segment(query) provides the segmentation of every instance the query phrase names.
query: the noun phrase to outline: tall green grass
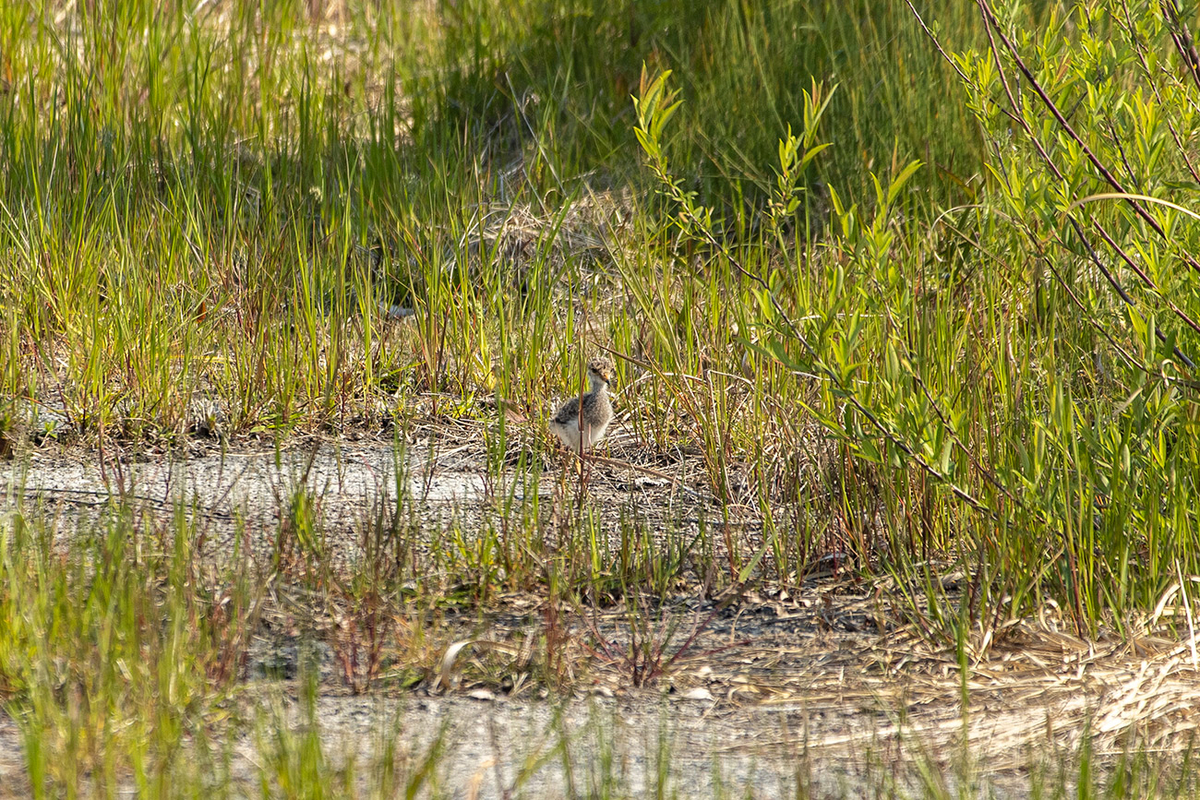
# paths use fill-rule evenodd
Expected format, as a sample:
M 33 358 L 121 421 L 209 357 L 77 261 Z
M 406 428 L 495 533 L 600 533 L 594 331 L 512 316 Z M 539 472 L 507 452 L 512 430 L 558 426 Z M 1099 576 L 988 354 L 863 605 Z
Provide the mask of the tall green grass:
M 549 236 L 534 237 L 533 271 L 518 283 L 496 249 L 477 245 L 481 227 L 504 218 L 503 207 L 529 207 L 547 232 L 566 205 L 601 187 L 639 181 L 630 102 L 643 61 L 677 67 L 690 83 L 686 130 L 673 146 L 699 186 L 733 210 L 759 194 L 776 141 L 789 124 L 800 125 L 807 75 L 839 86 L 826 122 L 838 144 L 815 169 L 813 180 L 865 188 L 863 167 L 892 158 L 897 147 L 923 152 L 946 141 L 926 134 L 947 126 L 912 107 L 949 90 L 953 74 L 939 65 L 897 6 L 875 9 L 864 28 L 838 9 L 786 3 L 751 8 L 729 3 L 685 4 L 447 4 L 426 12 L 347 6 L 329 20 L 289 3 L 254 8 L 206 7 L 193 15 L 134 3 L 115 9 L 9 9 L 1 30 L 9 73 L 0 131 L 7 164 L 2 180 L 6 330 L 11 353 L 5 391 L 61 403 L 80 429 L 129 436 L 180 435 L 193 423 L 187 407 L 197 395 L 219 399 L 233 432 L 326 425 L 400 386 L 466 392 L 504 387 L 514 396 L 544 399 L 566 374 L 546 375 L 579 337 L 561 291 L 547 291 L 546 280 L 578 266 L 547 265 Z M 374 313 L 377 302 L 418 308 L 420 329 L 393 339 Z M 922 85 L 911 92 L 868 77 L 896 59 L 912 66 Z M 957 119 L 954 151 L 973 148 L 965 111 Z M 583 284 L 568 276 L 563 289 L 576 293 Z M 516 304 L 517 286 L 536 287 Z

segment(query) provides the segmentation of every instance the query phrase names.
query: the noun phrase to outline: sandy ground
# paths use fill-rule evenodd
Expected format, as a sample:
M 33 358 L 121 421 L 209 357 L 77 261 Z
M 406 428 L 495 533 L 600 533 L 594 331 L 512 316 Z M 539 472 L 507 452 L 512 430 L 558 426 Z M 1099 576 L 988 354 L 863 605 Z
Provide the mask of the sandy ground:
M 411 695 L 403 699 L 321 696 L 315 708 L 327 759 L 336 766 L 351 758 L 361 767 L 369 765 L 390 733 L 413 764 L 420 759 L 436 735 L 443 734 L 445 746 L 436 770 L 436 787 L 450 797 L 560 797 L 574 793 L 589 795 L 606 784 L 622 789 L 625 796 L 655 796 L 660 785 L 670 797 L 712 797 L 720 788 L 729 797 L 862 797 L 887 786 L 917 793 L 921 784 L 915 760 L 924 748 L 943 744 L 914 730 L 895 728 L 883 717 L 854 710 L 811 709 L 802 704 L 734 709 L 714 702 L 648 697 L 626 701 L 602 697 L 576 698 L 554 703 Z M 1023 770 L 977 771 L 963 784 L 952 761 L 935 757 L 932 762 L 947 774 L 948 786 L 966 790 L 957 797 L 1025 797 L 1029 782 Z M 18 727 L 12 720 L 0 713 L 0 788 L 0 797 L 22 796 L 25 782 Z M 231 741 L 230 776 L 249 796 L 255 795 L 265 759 L 252 735 Z M 262 704 L 294 727 L 303 725 L 304 713 L 285 688 L 262 689 L 273 701 Z M 572 769 L 564 769 L 563 741 Z M 1009 720 L 996 719 L 991 725 L 1002 726 Z
M 1082 642 L 1048 620 L 1015 626 L 1004 643 L 970 665 L 967 725 L 961 711 L 962 684 L 954 654 L 932 649 L 884 618 L 886 587 L 858 585 L 826 575 L 813 579 L 791 595 L 744 594 L 711 618 L 692 651 L 655 689 L 631 689 L 618 663 L 594 667 L 590 687 L 554 701 L 530 691 L 510 697 L 496 687 L 463 679 L 447 690 L 428 679 L 414 689 L 353 696 L 339 683 L 332 654 L 320 650 L 322 678 L 317 713 L 327 752 L 369 754 L 398 718 L 400 743 L 418 750 L 444 723 L 449 747 L 440 766 L 441 784 L 454 796 L 505 797 L 517 788 L 532 796 L 561 796 L 570 786 L 581 792 L 606 768 L 635 794 L 653 785 L 664 757 L 680 797 L 709 794 L 717 782 L 739 796 L 743 787 L 759 798 L 792 795 L 797 776 L 818 796 L 855 796 L 871 785 L 917 785 L 912 759 L 924 752 L 951 775 L 965 734 L 976 769 L 967 796 L 1023 796 L 1028 764 L 1074 752 L 1089 719 L 1101 759 L 1120 753 L 1120 736 L 1135 724 L 1153 747 L 1180 748 L 1200 709 L 1200 680 L 1189 644 L 1163 640 Z M 552 468 L 537 482 L 487 479 L 476 451 L 429 441 L 411 443 L 404 462 L 383 444 L 343 446 L 321 441 L 279 453 L 273 450 L 204 453 L 184 459 L 145 453 L 102 464 L 96 455 L 42 447 L 7 463 L 0 477 L 0 508 L 59 517 L 63 536 L 102 517 L 111 494 L 123 493 L 148 513 L 168 515 L 181 501 L 215 543 L 229 542 L 239 527 L 266 546 L 290 497 L 303 490 L 317 499 L 334 548 L 352 569 L 362 522 L 379 503 L 394 502 L 397 486 L 405 487 L 431 530 L 453 517 L 462 525 L 502 496 L 532 492 L 552 498 L 562 473 Z M 610 471 L 595 475 L 595 500 L 686 521 L 701 502 L 693 495 Z M 250 667 L 241 700 L 251 709 L 279 698 L 296 724 L 295 685 Z M 0 786 L 12 786 L 24 770 L 16 724 L 0 713 Z M 254 662 L 296 659 L 290 643 L 265 632 L 253 645 Z M 500 640 L 539 618 L 537 609 L 524 615 L 499 615 L 482 635 Z M 236 775 L 249 781 L 259 761 L 249 739 L 234 742 Z M 566 774 L 561 755 L 550 756 L 526 780 L 521 766 L 552 751 L 566 731 L 574 772 Z M 698 597 L 681 611 L 707 620 L 715 605 Z M 607 616 L 591 632 L 621 638 L 620 619 Z M 569 624 L 572 637 L 587 634 L 583 619 Z

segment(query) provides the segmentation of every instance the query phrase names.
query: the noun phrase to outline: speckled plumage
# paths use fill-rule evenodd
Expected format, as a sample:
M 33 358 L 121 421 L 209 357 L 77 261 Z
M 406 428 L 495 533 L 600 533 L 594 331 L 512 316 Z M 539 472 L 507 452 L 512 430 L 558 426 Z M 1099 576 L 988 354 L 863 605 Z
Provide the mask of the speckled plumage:
M 581 397 L 572 398 L 566 401 L 549 423 L 549 428 L 567 448 L 577 453 L 582 449 L 586 451 L 602 439 L 613 416 L 611 403 L 607 389 L 613 379 L 615 371 L 612 362 L 602 356 L 589 361 L 588 368 L 590 391 Z

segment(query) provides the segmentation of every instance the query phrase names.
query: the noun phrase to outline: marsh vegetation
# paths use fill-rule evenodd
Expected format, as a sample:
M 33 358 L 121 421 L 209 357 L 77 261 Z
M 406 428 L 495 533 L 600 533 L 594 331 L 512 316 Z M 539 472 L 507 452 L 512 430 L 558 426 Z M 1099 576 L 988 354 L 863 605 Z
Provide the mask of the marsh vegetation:
M 1196 9 L 1175 0 L 949 4 L 702 0 L 471 0 L 413 3 L 55 3 L 0 5 L 0 448 L 5 464 L 0 540 L 0 796 L 676 796 L 1194 796 L 1190 736 L 1199 709 L 1195 596 L 1200 592 L 1199 253 L 1200 65 L 1193 42 Z M 602 353 L 615 363 L 614 420 L 600 449 L 580 460 L 546 431 L 555 403 L 580 392 L 587 361 Z

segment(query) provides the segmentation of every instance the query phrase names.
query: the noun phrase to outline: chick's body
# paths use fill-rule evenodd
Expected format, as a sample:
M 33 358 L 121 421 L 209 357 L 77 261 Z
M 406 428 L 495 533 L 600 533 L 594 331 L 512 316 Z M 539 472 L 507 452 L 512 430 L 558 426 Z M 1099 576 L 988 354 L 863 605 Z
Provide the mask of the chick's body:
M 581 397 L 575 397 L 566 401 L 549 423 L 549 428 L 567 448 L 577 453 L 588 450 L 602 439 L 613 417 L 611 401 L 607 390 L 615 375 L 612 363 L 606 358 L 600 357 L 592 360 L 588 365 L 590 391 Z

